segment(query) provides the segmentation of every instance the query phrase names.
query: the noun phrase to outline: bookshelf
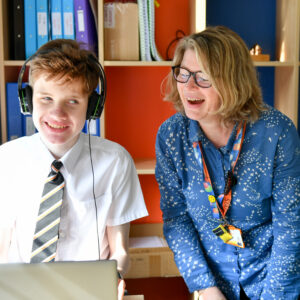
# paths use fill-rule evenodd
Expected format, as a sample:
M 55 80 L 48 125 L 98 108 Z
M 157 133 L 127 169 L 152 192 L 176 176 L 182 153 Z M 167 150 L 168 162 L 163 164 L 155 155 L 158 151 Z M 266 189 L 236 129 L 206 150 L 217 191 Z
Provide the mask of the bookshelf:
M 161 83 L 170 70 L 171 61 L 153 62 L 131 61 L 115 61 L 105 60 L 104 53 L 104 47 L 103 0 L 98 0 L 98 21 L 99 59 L 105 69 L 108 81 L 108 95 L 104 113 L 101 118 L 101 135 L 119 143 L 127 149 L 134 159 L 150 215 L 138 221 L 133 225 L 159 223 L 163 222 L 159 208 L 159 191 L 154 177 L 155 159 L 155 150 L 154 146 L 157 129 L 162 122 L 175 112 L 169 104 L 162 101 L 160 87 Z M 272 5 L 274 12 L 272 33 L 274 32 L 274 44 L 271 48 L 271 61 L 253 63 L 261 70 L 265 71 L 272 70 L 269 80 L 272 82 L 270 90 L 274 96 L 273 105 L 292 119 L 295 125 L 299 124 L 299 113 L 300 23 L 300 0 L 264 0 L 262 5 Z M 201 19 L 200 26 L 205 26 L 207 22 L 206 15 L 214 16 L 214 22 L 228 26 L 234 29 L 219 18 L 218 14 L 227 15 L 234 20 L 237 4 L 251 7 L 249 13 L 254 22 L 240 27 L 246 27 L 244 39 L 251 30 L 258 33 L 263 25 L 256 20 L 257 12 L 261 16 L 270 17 L 267 10 L 259 11 L 258 0 L 245 2 L 237 0 L 222 1 L 212 0 L 191 0 L 187 1 L 177 0 L 168 1 L 160 1 L 160 7 L 156 9 L 156 40 L 158 49 L 163 56 L 168 44 L 175 36 L 175 30 L 181 29 L 188 34 L 190 30 L 190 21 L 199 18 L 199 14 L 191 13 L 190 8 L 195 7 L 200 10 Z M 24 61 L 9 61 L 9 43 L 10 33 L 8 9 L 9 0 L 0 0 L 0 98 L 2 143 L 7 142 L 6 123 L 6 82 L 17 81 L 18 72 Z M 237 25 L 241 25 L 241 21 L 237 19 Z M 225 10 L 221 5 L 227 5 Z
M 275 59 L 268 62 L 254 62 L 257 67 L 270 67 L 275 68 L 274 99 L 274 106 L 289 116 L 297 126 L 298 122 L 299 68 L 300 65 L 299 58 L 300 15 L 299 0 L 291 0 L 287 1 L 281 0 L 276 0 L 276 32 Z M 23 61 L 15 61 L 9 60 L 9 39 L 8 0 L 1 0 L 0 11 L 0 76 L 1 124 L 2 142 L 7 141 L 6 127 L 5 83 L 10 80 L 17 79 L 18 68 L 23 64 Z M 172 63 L 168 61 L 156 62 L 132 61 L 108 61 L 104 59 L 104 46 L 102 41 L 104 40 L 103 16 L 103 0 L 98 1 L 98 13 L 99 59 L 106 69 L 114 67 L 120 68 L 135 67 L 145 67 L 150 69 L 158 67 L 163 67 L 168 68 Z M 180 21 L 183 25 L 189 34 L 189 21 L 185 15 L 188 10 L 187 0 L 185 4 L 174 5 L 173 12 L 177 9 L 182 12 L 181 7 L 184 6 L 183 14 Z M 206 1 L 202 0 L 190 0 L 190 6 L 195 7 L 203 12 L 206 8 Z M 106 128 L 105 116 L 102 117 L 102 136 L 106 136 Z M 205 20 L 202 20 L 201 26 L 205 26 Z M 191 17 L 191 19 L 195 18 L 195 12 Z M 202 12 L 201 18 L 206 17 Z M 147 164 L 146 169 L 148 170 L 149 165 Z M 165 43 L 161 48 L 166 47 Z M 141 169 L 141 173 L 145 172 Z
M 299 0 L 286 1 L 282 0 L 278 0 L 276 3 L 275 29 L 276 41 L 274 54 L 270 61 L 254 62 L 254 65 L 262 69 L 268 68 L 274 70 L 274 94 L 273 105 L 292 119 L 297 127 L 298 121 L 299 71 L 299 31 L 300 23 Z M 143 69 L 143 71 L 137 71 L 139 74 L 152 73 L 154 69 L 161 68 L 163 73 L 172 65 L 170 61 L 157 62 L 157 61 L 150 62 L 140 61 L 106 61 L 101 52 L 103 45 L 99 47 L 99 56 L 107 72 L 113 75 L 108 79 L 115 77 L 115 73 L 112 69 L 117 69 L 117 72 L 127 72 L 133 68 L 137 69 Z M 139 154 L 135 154 L 135 150 L 130 151 L 131 145 L 113 133 L 110 129 L 112 125 L 109 119 L 113 109 L 108 108 L 103 119 L 103 128 L 106 128 L 105 132 L 105 136 L 123 144 L 133 155 L 134 159 L 138 161 L 137 168 L 139 174 L 154 174 L 155 161 L 153 153 L 148 157 L 144 157 L 146 163 L 144 164 Z M 194 0 L 190 2 L 190 8 L 195 7 L 201 7 L 202 11 L 206 9 L 206 1 L 200 1 Z M 180 20 L 182 26 L 188 31 L 190 28 L 189 19 L 183 21 L 186 10 L 183 10 L 183 16 Z M 99 1 L 99 16 L 103 15 L 103 1 Z M 103 23 L 99 22 L 99 26 L 98 30 L 103 36 Z M 149 89 L 149 84 L 140 82 L 145 89 Z M 112 102 L 111 98 L 116 98 L 120 95 L 116 93 L 107 101 Z M 218 5 L 218 1 L 214 1 L 209 5 L 214 6 Z M 195 18 L 195 13 L 190 12 L 191 19 Z M 160 48 L 162 49 L 167 46 L 162 44 Z M 159 9 L 157 9 L 157 17 L 159 18 Z M 161 106 L 163 103 L 159 94 Z M 202 26 L 206 25 L 202 19 Z M 156 32 L 157 37 L 161 32 Z M 266 18 L 269 12 L 265 12 Z M 150 169 L 149 161 L 152 161 Z M 200 17 L 203 18 L 203 12 Z M 111 106 L 110 102 L 107 106 Z M 169 15 L 172 15 L 172 10 Z M 237 1 L 232 0 L 233 3 Z M 177 4 L 174 3 L 175 8 Z M 158 41 L 157 45 L 160 46 Z

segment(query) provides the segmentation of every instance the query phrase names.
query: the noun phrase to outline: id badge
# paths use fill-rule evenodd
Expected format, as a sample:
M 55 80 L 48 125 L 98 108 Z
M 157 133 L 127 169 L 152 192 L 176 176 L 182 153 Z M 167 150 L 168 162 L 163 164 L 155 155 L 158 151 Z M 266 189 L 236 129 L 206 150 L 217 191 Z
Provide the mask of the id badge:
M 223 225 L 219 225 L 219 226 L 214 229 L 213 228 L 213 233 L 220 238 L 221 238 L 224 243 L 228 243 L 228 241 L 232 239 L 232 235 L 230 233 L 227 229 L 227 226 Z
M 242 238 L 242 233 L 241 229 L 235 227 L 231 225 L 228 225 L 228 230 L 230 233 L 232 237 L 233 238 L 226 242 L 227 243 L 236 246 L 236 247 L 245 248 L 245 245 Z

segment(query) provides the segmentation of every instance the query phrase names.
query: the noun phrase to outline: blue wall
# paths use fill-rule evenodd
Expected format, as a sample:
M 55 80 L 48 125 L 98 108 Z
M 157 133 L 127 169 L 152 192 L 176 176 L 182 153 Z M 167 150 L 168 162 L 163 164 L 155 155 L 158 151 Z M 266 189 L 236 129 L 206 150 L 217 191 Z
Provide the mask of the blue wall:
M 253 0 L 249 1 L 239 0 L 207 0 L 207 7 L 206 20 L 207 26 L 224 25 L 230 28 L 239 34 L 245 41 L 249 49 L 257 42 L 262 48 L 264 54 L 270 54 L 270 59 L 275 61 L 276 17 L 276 1 L 272 0 Z M 274 67 L 258 67 L 257 69 L 264 99 L 265 102 L 273 106 L 274 104 Z

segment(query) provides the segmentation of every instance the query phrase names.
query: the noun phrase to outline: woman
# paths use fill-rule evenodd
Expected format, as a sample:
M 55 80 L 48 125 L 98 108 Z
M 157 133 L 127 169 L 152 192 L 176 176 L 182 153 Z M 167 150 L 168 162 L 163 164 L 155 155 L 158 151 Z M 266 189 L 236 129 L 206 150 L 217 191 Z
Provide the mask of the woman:
M 156 170 L 156 178 L 160 187 L 165 236 L 174 254 L 176 263 L 190 291 L 199 291 L 203 299 L 215 300 L 228 299 L 297 299 L 300 293 L 300 153 L 300 142 L 296 129 L 290 120 L 277 110 L 263 103 L 261 92 L 249 51 L 241 38 L 227 27 L 216 26 L 184 38 L 179 42 L 174 55 L 172 71 L 168 79 L 169 87 L 166 99 L 172 101 L 178 112 L 162 124 L 157 135 L 156 150 L 157 161 Z

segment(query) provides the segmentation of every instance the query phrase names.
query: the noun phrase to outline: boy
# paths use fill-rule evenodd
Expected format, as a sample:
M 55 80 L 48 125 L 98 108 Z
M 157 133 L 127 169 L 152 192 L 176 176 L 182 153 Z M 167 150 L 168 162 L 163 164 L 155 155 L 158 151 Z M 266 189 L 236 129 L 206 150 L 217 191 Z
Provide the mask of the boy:
M 101 78 L 101 90 L 105 88 L 103 70 L 91 52 L 80 48 L 79 44 L 72 40 L 53 40 L 42 46 L 30 60 L 29 83 L 31 87 L 26 95 L 38 133 L 29 137 L 25 137 L 3 144 L 0 148 L 0 163 L 2 171 L 0 178 L 0 262 L 33 262 L 33 237 L 36 231 L 42 193 L 51 164 L 54 160 L 63 163 L 57 173 L 63 176 L 63 193 L 60 211 L 59 229 L 57 234 L 58 240 L 54 243 L 56 251 L 43 260 L 72 261 L 107 259 L 116 259 L 119 273 L 124 274 L 128 267 L 128 240 L 130 221 L 146 216 L 147 212 L 133 161 L 127 151 L 119 145 L 99 137 L 89 137 L 81 132 L 89 113 L 91 101 L 95 100 L 95 90 Z M 96 101 L 106 96 L 96 94 Z

